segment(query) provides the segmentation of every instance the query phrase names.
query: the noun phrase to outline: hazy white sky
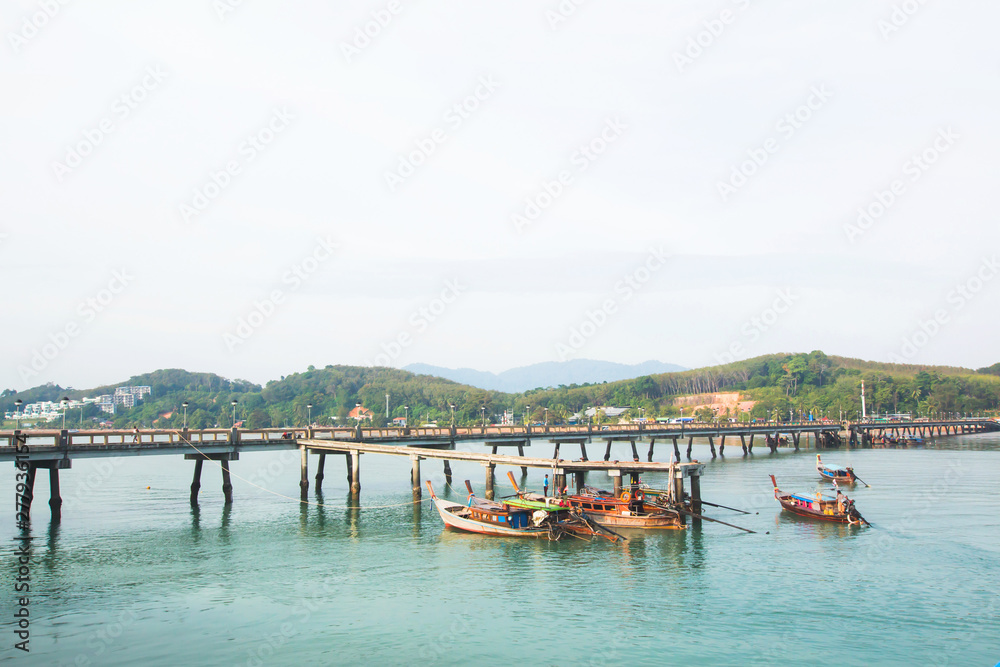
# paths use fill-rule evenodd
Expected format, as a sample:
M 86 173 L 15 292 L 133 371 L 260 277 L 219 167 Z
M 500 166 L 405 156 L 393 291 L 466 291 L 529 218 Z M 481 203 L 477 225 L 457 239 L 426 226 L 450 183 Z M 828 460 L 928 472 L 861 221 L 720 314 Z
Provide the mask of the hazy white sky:
M 575 356 L 632 363 L 654 358 L 694 367 L 771 352 L 816 350 L 871 359 L 983 367 L 1000 360 L 994 339 L 1000 311 L 995 157 L 1000 151 L 1000 49 L 995 33 L 1000 6 L 992 2 L 725 0 L 709 2 L 481 2 L 432 0 L 350 3 L 201 0 L 171 2 L 5 3 L 2 16 L 0 168 L 0 260 L 6 279 L 0 386 L 22 389 L 49 381 L 85 388 L 158 368 L 179 367 L 263 382 L 311 365 L 428 363 L 495 370 Z

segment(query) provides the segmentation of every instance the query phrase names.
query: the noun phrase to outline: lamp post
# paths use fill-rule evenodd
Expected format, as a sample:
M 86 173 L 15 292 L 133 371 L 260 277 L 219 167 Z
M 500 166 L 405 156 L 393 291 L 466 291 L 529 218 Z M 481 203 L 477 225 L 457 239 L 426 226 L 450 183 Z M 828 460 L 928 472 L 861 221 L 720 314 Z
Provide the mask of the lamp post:
M 61 400 L 61 404 L 63 409 L 62 428 L 65 431 L 65 424 L 66 412 L 69 402 L 69 398 L 64 396 Z
M 485 428 L 485 406 L 481 406 L 482 423 L 482 427 Z
M 307 427 L 311 426 L 311 410 L 313 406 L 310 402 L 308 405 L 307 403 Z
M 16 423 L 16 428 L 20 431 L 20 422 L 21 406 L 23 405 L 23 401 L 20 399 L 15 400 L 16 413 L 15 417 Z
M 235 430 L 236 427 L 236 413 L 237 399 L 232 399 L 231 403 L 233 410 L 232 425 Z
M 546 406 L 544 409 L 544 424 L 546 427 L 548 423 L 547 420 L 547 415 L 548 409 Z
M 360 425 L 361 417 L 361 413 L 360 411 L 361 405 L 360 403 L 356 403 L 356 411 L 355 409 L 356 417 L 356 423 Z
M 528 425 L 530 410 L 530 405 L 526 405 L 525 410 L 524 425 L 526 426 Z
M 408 428 L 408 406 L 404 406 L 404 426 Z
M 386 401 L 386 419 L 388 419 L 390 415 L 389 412 L 389 400 L 390 396 L 387 392 L 385 395 Z
M 187 409 L 189 405 L 189 401 L 185 401 L 181 404 L 184 410 L 183 421 L 183 427 L 186 431 L 186 425 Z
M 454 427 L 455 425 L 455 415 L 454 411 L 456 406 L 453 404 L 449 404 L 449 405 L 451 412 L 451 426 Z

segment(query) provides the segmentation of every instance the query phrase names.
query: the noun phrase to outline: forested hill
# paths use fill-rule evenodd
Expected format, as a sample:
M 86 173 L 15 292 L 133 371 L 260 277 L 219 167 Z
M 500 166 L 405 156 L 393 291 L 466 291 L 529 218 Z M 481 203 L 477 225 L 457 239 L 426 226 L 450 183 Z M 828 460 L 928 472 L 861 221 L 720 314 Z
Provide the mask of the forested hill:
M 93 406 L 71 410 L 66 425 L 87 424 L 92 417 L 109 418 L 119 427 L 136 425 L 179 428 L 183 418 L 182 402 L 188 401 L 188 425 L 195 428 L 214 426 L 227 427 L 232 423 L 232 400 L 237 400 L 237 419 L 252 427 L 304 425 L 310 412 L 314 424 L 349 424 L 348 413 L 358 402 L 373 413 L 373 425 L 386 424 L 386 393 L 389 397 L 389 419 L 409 415 L 411 425 L 431 421 L 450 424 L 452 403 L 459 425 L 496 421 L 504 410 L 514 410 L 520 423 L 528 409 L 530 421 L 558 422 L 590 406 L 629 406 L 643 409 L 646 417 L 679 415 L 674 397 L 693 394 L 738 393 L 742 399 L 757 402 L 746 418 L 777 414 L 785 418 L 790 411 L 836 418 L 860 412 L 860 384 L 865 381 L 868 412 L 919 413 L 996 411 L 1000 405 L 1000 364 L 981 369 L 883 364 L 833 356 L 817 351 L 806 354 L 773 354 L 725 365 L 596 384 L 559 386 L 515 394 L 480 389 L 434 376 L 414 374 L 400 369 L 345 366 L 331 366 L 288 375 L 263 387 L 243 380 L 229 380 L 213 374 L 170 369 L 136 376 L 123 383 L 81 391 L 48 384 L 18 393 L 8 390 L 0 394 L 4 411 L 13 410 L 16 398 L 27 403 L 112 393 L 120 385 L 150 385 L 153 392 L 134 407 L 109 417 Z

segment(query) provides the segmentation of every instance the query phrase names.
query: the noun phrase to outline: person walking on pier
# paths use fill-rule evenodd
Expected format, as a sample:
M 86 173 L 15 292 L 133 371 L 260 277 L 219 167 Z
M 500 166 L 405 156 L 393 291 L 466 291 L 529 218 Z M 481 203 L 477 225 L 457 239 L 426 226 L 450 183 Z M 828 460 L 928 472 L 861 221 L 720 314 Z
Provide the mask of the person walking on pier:
M 549 477 L 547 473 L 544 478 L 543 487 L 543 496 L 547 497 L 549 484 Z

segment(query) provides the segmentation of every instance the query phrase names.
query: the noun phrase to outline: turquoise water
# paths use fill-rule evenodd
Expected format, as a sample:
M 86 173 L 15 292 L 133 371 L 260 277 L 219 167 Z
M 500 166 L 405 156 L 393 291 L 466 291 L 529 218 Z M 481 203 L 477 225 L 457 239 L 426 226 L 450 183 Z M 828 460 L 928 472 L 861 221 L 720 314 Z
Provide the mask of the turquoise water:
M 187 503 L 193 463 L 172 456 L 77 461 L 62 477 L 65 506 L 61 526 L 49 525 L 47 472 L 38 473 L 33 523 L 30 655 L 14 650 L 14 628 L 8 620 L 0 659 L 27 665 L 149 665 L 478 664 L 891 665 L 995 665 L 1000 657 L 1000 436 L 942 437 L 925 450 L 825 451 L 826 465 L 851 465 L 873 487 L 847 491 L 875 528 L 861 529 L 816 523 L 783 514 L 773 497 L 767 475 L 774 472 L 782 489 L 810 492 L 824 487 L 814 470 L 814 452 L 734 455 L 708 463 L 703 483 L 704 499 L 751 510 L 751 516 L 713 509 L 710 515 L 759 531 L 753 536 L 717 524 L 632 538 L 627 544 L 506 540 L 447 532 L 427 500 L 414 507 L 410 502 L 408 459 L 363 455 L 361 505 L 395 507 L 348 509 L 343 458 L 329 456 L 322 507 L 298 504 L 298 452 L 244 454 L 232 471 L 267 490 L 234 478 L 234 505 L 223 508 L 220 471 L 206 464 L 199 511 Z M 12 583 L 17 569 L 14 547 L 4 549 L 3 618 L 11 620 L 16 601 Z M 453 463 L 456 485 L 468 477 L 481 493 L 484 474 L 481 465 Z M 443 497 L 449 495 L 439 462 L 424 461 L 423 472 Z M 7 545 L 16 534 L 11 500 L 0 524 Z M 14 492 L 13 466 L 2 485 L 9 498 Z M 591 473 L 588 483 L 609 487 L 609 478 Z M 529 474 L 528 485 L 539 488 L 542 471 Z M 708 459 L 708 448 L 695 445 L 695 458 Z

